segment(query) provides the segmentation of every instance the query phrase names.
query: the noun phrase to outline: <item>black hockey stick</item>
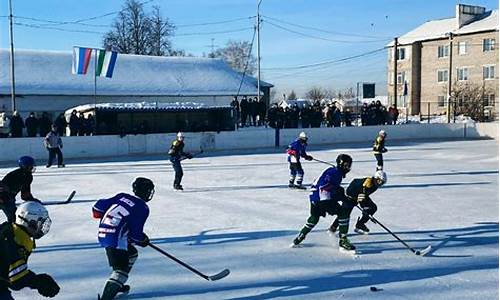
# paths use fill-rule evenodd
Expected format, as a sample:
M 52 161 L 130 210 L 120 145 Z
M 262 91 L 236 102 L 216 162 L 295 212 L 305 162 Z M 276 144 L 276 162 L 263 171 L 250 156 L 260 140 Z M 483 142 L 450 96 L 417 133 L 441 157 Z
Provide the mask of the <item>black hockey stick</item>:
M 193 154 L 192 154 L 191 158 L 195 157 L 203 153 L 204 151 L 200 146 L 200 151 Z M 179 160 L 182 161 L 189 158 L 185 157 L 184 157 Z
M 155 250 L 166 256 L 171 259 L 203 278 L 209 281 L 214 281 L 219 280 L 225 277 L 230 274 L 230 270 L 229 269 L 225 269 L 222 271 L 214 275 L 210 276 L 204 274 L 187 264 L 173 256 L 157 246 L 151 243 L 147 244 Z
M 416 250 L 408 245 L 405 241 L 402 240 L 395 234 L 371 215 L 367 214 L 370 219 L 370 220 L 379 225 L 389 233 L 400 242 L 407 248 L 416 255 L 423 256 L 427 254 L 431 249 L 431 245 L 429 245 L 425 248 L 420 250 Z M 363 212 L 365 211 L 358 205 L 356 205 L 357 208 Z
M 70 203 L 74 196 L 75 196 L 76 192 L 75 190 L 71 192 L 71 193 L 66 200 L 62 201 L 55 201 L 43 203 L 43 205 L 59 205 L 66 204 Z

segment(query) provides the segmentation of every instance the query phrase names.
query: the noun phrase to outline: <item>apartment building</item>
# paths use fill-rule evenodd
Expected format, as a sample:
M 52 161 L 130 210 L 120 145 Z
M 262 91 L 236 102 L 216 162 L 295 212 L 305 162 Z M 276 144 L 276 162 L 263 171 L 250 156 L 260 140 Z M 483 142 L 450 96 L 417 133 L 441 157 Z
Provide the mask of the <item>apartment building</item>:
M 498 44 L 499 38 L 498 31 L 499 25 L 498 10 L 487 11 L 484 7 L 457 4 L 455 17 L 429 21 L 398 38 L 396 58 L 397 70 L 396 90 L 398 107 L 408 109 L 409 114 L 447 114 L 449 99 L 452 113 L 454 109 L 468 101 L 464 96 L 454 97 L 457 90 L 466 86 L 477 86 L 481 92 L 483 109 L 488 113 L 498 114 L 498 89 L 499 83 L 498 76 L 499 61 Z M 390 102 L 394 104 L 394 41 L 388 45 L 388 93 Z M 451 98 L 449 94 L 449 85 L 451 85 Z

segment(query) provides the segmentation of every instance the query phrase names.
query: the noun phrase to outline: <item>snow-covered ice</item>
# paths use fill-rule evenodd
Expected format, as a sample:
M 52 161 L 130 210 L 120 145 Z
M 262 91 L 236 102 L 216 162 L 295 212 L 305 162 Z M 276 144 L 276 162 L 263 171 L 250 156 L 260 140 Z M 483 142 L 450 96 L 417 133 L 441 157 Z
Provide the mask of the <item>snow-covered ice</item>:
M 372 196 L 379 209 L 375 216 L 414 248 L 420 249 L 432 244 L 432 251 L 424 257 L 414 255 L 376 224 L 367 223 L 373 234 L 366 236 L 351 234 L 350 238 L 362 254 L 358 259 L 338 252 L 337 238 L 327 235 L 326 230 L 333 218 L 322 218 L 314 231 L 309 234 L 302 248 L 292 249 L 288 247 L 309 214 L 308 192 L 287 189 L 288 169 L 283 150 L 220 152 L 184 162 L 184 192 L 172 192 L 173 171 L 166 157 L 137 157 L 107 161 L 69 161 L 65 169 L 46 169 L 40 166 L 35 174 L 33 186 L 34 195 L 43 200 L 62 200 L 74 189 L 79 191 L 70 205 L 48 206 L 53 223 L 50 233 L 38 242 L 38 247 L 30 259 L 31 270 L 52 274 L 62 287 L 58 299 L 97 299 L 110 271 L 104 251 L 96 242 L 97 222 L 91 218 L 91 207 L 95 200 L 130 190 L 130 184 L 137 175 L 151 178 L 157 185 L 154 199 L 150 202 L 151 213 L 145 229 L 155 244 L 207 274 L 214 274 L 227 267 L 232 271 L 229 276 L 217 282 L 205 281 L 150 248 L 140 249 L 140 256 L 130 276 L 131 293 L 126 299 L 438 299 L 498 299 L 498 204 L 498 140 L 423 142 L 392 142 L 388 139 L 385 166 L 389 179 L 388 184 Z M 371 175 L 376 164 L 369 145 L 352 144 L 308 149 L 315 158 L 332 162 L 340 152 L 350 153 L 354 159 L 353 169 L 343 182 L 348 183 L 352 178 Z M 304 162 L 305 182 L 309 184 L 326 166 L 316 162 Z M 14 293 L 15 299 L 42 299 L 35 291 L 28 289 Z M 351 231 L 359 212 L 355 208 L 351 216 Z M 2 176 L 11 169 L 3 167 L 0 171 Z M 373 285 L 382 291 L 370 291 Z

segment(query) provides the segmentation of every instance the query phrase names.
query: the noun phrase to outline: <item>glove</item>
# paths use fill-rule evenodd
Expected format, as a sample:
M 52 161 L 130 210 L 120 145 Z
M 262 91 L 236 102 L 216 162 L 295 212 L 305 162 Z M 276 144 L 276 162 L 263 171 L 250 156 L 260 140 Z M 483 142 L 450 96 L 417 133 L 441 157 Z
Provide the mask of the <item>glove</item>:
M 134 241 L 135 244 L 141 247 L 145 247 L 149 245 L 150 241 L 149 237 L 144 233 L 143 232 L 144 237 L 142 241 Z
M 193 157 L 194 156 L 190 153 L 186 153 L 185 155 L 188 159 L 192 159 Z
M 169 149 L 168 154 L 169 155 L 173 155 L 174 154 L 174 150 L 173 149 Z
M 34 282 L 35 282 L 34 287 L 42 296 L 51 298 L 55 296 L 59 293 L 60 289 L 60 288 L 54 279 L 49 275 L 44 273 L 45 274 L 41 274 L 35 275 Z
M 387 151 L 386 147 L 385 149 L 384 147 L 381 151 L 381 153 L 386 153 Z
M 307 161 L 312 161 L 313 159 L 313 157 L 309 155 L 306 155 L 305 158 Z

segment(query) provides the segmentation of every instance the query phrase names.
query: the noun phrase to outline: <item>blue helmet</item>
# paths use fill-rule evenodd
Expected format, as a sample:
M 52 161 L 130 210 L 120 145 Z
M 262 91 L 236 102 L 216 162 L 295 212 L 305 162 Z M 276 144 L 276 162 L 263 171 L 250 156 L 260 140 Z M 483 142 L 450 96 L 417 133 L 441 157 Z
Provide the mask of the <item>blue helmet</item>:
M 34 167 L 35 165 L 35 159 L 30 156 L 23 156 L 18 159 L 18 163 L 19 167 Z

